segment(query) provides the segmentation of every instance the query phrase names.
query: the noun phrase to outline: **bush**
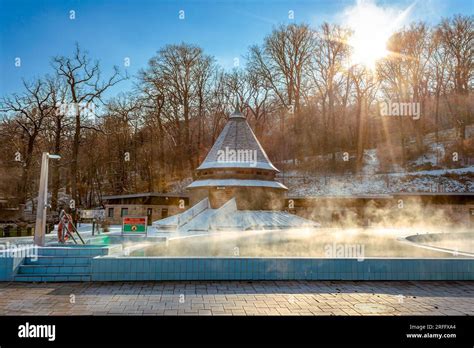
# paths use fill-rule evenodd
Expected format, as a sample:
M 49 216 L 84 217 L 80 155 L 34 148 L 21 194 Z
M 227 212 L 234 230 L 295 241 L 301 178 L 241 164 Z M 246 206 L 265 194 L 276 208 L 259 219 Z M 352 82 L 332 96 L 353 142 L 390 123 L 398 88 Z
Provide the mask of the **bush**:
M 103 221 L 100 223 L 100 227 L 101 227 L 103 232 L 109 232 L 109 228 L 110 226 L 109 222 L 105 221 Z
M 425 164 L 411 166 L 411 168 L 410 169 L 414 171 L 422 171 L 442 169 L 440 166 L 433 165 L 432 163 L 423 163 Z
M 402 147 L 398 145 L 392 145 L 390 147 L 388 143 L 384 143 L 377 146 L 377 154 L 379 161 L 380 167 L 380 172 L 384 173 L 393 171 L 395 165 L 401 165 L 403 156 Z
M 462 140 L 460 139 L 451 145 L 447 147 L 445 156 L 443 162 L 447 167 L 452 168 L 458 168 L 463 166 L 471 161 L 474 157 L 474 138 L 469 138 L 471 139 L 466 139 Z M 456 152 L 457 154 L 457 161 L 453 159 Z

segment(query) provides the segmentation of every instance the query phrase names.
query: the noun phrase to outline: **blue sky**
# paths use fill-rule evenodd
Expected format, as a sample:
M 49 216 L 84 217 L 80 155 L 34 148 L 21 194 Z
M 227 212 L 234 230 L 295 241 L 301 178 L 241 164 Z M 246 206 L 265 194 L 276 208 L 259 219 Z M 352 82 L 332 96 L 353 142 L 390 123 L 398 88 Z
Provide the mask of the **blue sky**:
M 131 64 L 127 70 L 131 76 L 144 66 L 160 47 L 170 43 L 188 42 L 201 46 L 207 54 L 213 55 L 221 66 L 230 69 L 236 56 L 242 61 L 250 45 L 260 43 L 275 25 L 293 22 L 304 22 L 316 26 L 324 21 L 341 22 L 344 11 L 355 5 L 356 0 L 272 0 L 227 0 L 193 0 L 171 0 L 167 1 L 147 0 L 0 0 L 0 96 L 21 91 L 22 78 L 29 80 L 51 72 L 50 59 L 56 55 L 71 55 L 76 41 L 89 52 L 91 58 L 100 60 L 105 77 L 115 64 L 124 69 L 124 58 L 129 56 Z M 440 19 L 457 13 L 473 14 L 473 0 L 385 1 L 372 0 L 378 7 L 404 9 L 413 4 L 409 20 L 423 20 L 436 24 Z M 132 81 L 115 86 L 109 95 L 130 89 Z M 185 20 L 179 20 L 179 10 L 185 10 Z M 15 67 L 15 57 L 21 57 L 21 67 Z M 75 11 L 76 18 L 72 21 L 69 16 L 71 10 Z M 289 10 L 294 11 L 294 19 L 288 19 Z

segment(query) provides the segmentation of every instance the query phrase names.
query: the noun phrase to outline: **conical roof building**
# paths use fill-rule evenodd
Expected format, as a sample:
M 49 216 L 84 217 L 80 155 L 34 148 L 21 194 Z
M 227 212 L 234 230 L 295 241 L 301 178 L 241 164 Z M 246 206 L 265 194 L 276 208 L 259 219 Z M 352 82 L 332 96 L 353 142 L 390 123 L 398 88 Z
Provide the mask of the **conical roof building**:
M 237 231 L 275 229 L 312 228 L 319 225 L 315 222 L 302 218 L 284 211 L 284 198 L 287 188 L 274 178 L 278 171 L 271 162 L 243 115 L 237 109 L 229 118 L 224 128 L 202 163 L 196 170 L 196 179 L 187 187 L 190 192 L 190 208 L 183 212 L 154 222 L 154 230 L 160 233 L 174 231 L 180 233 L 200 231 Z
M 196 180 L 187 187 L 191 192 L 191 204 L 195 203 L 208 196 L 211 208 L 218 208 L 231 199 L 235 197 L 238 209 L 249 210 L 282 209 L 286 187 L 275 179 L 275 175 L 280 171 L 272 164 L 243 114 L 237 108 L 234 113 L 230 116 L 224 128 L 202 163 L 196 170 Z

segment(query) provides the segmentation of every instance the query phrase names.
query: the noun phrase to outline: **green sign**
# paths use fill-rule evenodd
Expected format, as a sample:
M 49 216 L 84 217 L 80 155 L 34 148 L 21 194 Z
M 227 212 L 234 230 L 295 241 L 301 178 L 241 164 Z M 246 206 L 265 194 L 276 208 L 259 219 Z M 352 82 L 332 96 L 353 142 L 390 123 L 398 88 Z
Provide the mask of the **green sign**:
M 124 216 L 123 221 L 122 233 L 137 234 L 146 234 L 147 230 L 147 217 L 125 217 Z

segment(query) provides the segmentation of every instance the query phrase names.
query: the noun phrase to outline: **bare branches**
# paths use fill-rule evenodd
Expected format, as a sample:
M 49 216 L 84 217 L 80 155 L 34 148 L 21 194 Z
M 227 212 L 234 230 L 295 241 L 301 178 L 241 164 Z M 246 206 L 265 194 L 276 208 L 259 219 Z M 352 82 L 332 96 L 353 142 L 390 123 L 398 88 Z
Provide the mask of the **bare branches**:
M 55 57 L 53 60 L 53 66 L 58 77 L 63 79 L 64 83 L 68 86 L 68 91 L 67 98 L 68 102 L 74 106 L 74 131 L 72 151 L 72 164 L 71 168 L 73 197 L 77 200 L 77 178 L 79 149 L 81 141 L 81 131 L 86 129 L 89 130 L 98 130 L 99 128 L 86 123 L 85 105 L 90 108 L 97 101 L 102 102 L 103 94 L 111 87 L 127 78 L 127 76 L 121 76 L 117 67 L 114 67 L 114 72 L 108 79 L 104 80 L 101 77 L 101 71 L 98 61 L 92 62 L 89 58 L 87 52 L 82 51 L 77 43 L 72 57 Z
M 250 47 L 249 62 L 249 70 L 270 86 L 273 92 L 278 98 L 285 108 L 294 107 L 295 111 L 299 112 L 301 97 L 304 93 L 302 89 L 304 85 L 304 74 L 309 65 L 314 46 L 313 33 L 307 25 L 290 25 L 288 26 L 281 26 L 266 37 L 262 47 L 254 46 Z
M 456 91 L 461 94 L 467 94 L 469 87 L 469 82 L 472 81 L 474 70 L 474 52 L 473 48 L 474 44 L 474 16 L 463 16 L 459 15 L 451 19 L 452 20 L 447 19 L 442 22 L 439 27 L 439 34 L 446 48 L 447 53 L 455 60 L 456 64 L 454 73 L 455 79 L 454 79 Z
M 433 28 L 424 23 L 413 23 L 391 36 L 388 47 L 390 53 L 373 68 L 351 62 L 352 49 L 347 43 L 353 33 L 342 26 L 326 23 L 316 28 L 301 24 L 282 25 L 277 27 L 259 43 L 249 48 L 244 64 L 229 71 L 219 68 L 214 59 L 197 46 L 185 43 L 168 45 L 159 49 L 135 78 L 133 90 L 105 100 L 112 88 L 128 77 L 115 66 L 108 76 L 103 73 L 102 66 L 77 44 L 70 56 L 57 56 L 52 59 L 53 75 L 31 82 L 24 82 L 23 92 L 5 97 L 0 102 L 3 122 L 0 127 L 1 134 L 13 134 L 8 146 L 16 148 L 31 161 L 30 172 L 35 170 L 33 159 L 39 151 L 53 151 L 62 155 L 64 159 L 55 170 L 54 186 L 56 195 L 59 188 L 70 188 L 74 198 L 78 201 L 98 190 L 113 193 L 169 189 L 170 183 L 191 175 L 216 139 L 236 101 L 271 158 L 282 161 L 276 165 L 287 166 L 292 160 L 296 169 L 300 162 L 314 170 L 359 170 L 366 149 L 388 145 L 401 148 L 404 159 L 394 158 L 393 163 L 403 165 L 416 150 L 410 144 L 423 147 L 423 137 L 430 132 L 456 127 L 461 131 L 472 122 L 473 50 L 473 16 L 456 16 Z M 423 106 L 423 118 L 419 121 L 401 117 L 381 119 L 380 104 L 386 100 L 420 102 Z M 357 158 L 357 165 L 335 167 L 339 157 L 344 151 Z M 64 163 L 71 165 L 68 171 L 57 170 Z M 130 155 L 131 160 L 125 160 L 124 154 Z

